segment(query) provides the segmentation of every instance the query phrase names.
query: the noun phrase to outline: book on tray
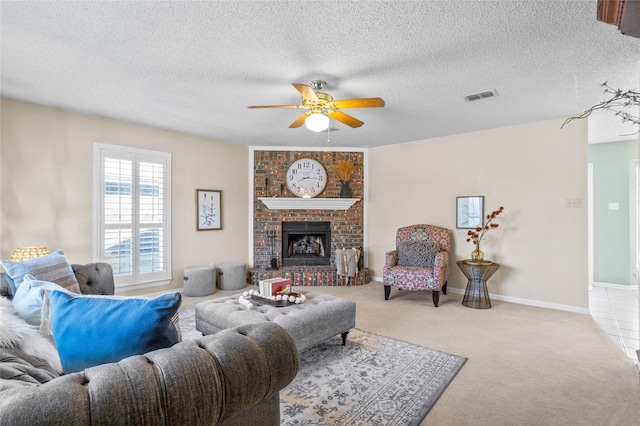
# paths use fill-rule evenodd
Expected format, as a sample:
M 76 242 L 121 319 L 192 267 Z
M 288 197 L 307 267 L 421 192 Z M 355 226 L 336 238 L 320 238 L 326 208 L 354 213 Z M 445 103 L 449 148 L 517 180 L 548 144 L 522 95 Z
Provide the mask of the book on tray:
M 259 281 L 259 287 L 260 295 L 265 297 L 276 296 L 280 292 L 281 292 L 291 285 L 291 280 L 288 278 L 277 277 Z

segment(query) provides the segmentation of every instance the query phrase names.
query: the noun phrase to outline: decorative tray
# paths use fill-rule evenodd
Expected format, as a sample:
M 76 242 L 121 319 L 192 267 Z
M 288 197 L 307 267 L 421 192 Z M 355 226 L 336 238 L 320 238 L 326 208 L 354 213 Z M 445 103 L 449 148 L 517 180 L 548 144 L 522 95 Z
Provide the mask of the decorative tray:
M 304 295 L 300 293 L 293 292 L 283 295 L 282 294 L 280 299 L 267 297 L 260 295 L 257 291 L 249 290 L 245 296 L 244 294 L 245 299 L 250 299 L 260 304 L 265 304 L 277 307 L 284 307 L 286 306 L 304 303 L 305 299 L 306 299 Z

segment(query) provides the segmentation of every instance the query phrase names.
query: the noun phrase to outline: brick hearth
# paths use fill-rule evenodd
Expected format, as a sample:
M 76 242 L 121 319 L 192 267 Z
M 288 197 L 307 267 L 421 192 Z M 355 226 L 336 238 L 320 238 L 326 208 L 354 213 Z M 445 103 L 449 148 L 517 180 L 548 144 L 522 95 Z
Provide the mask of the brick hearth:
M 252 284 L 258 286 L 260 280 L 277 277 L 288 278 L 292 280 L 292 285 L 299 286 L 337 286 L 360 285 L 365 284 L 370 282 L 369 269 L 365 268 L 360 269 L 357 275 L 351 278 L 343 277 L 337 277 L 335 268 L 331 266 L 296 266 L 292 267 L 283 267 L 277 270 L 270 270 L 258 268 L 253 268 L 249 269 Z
M 350 160 L 357 167 L 349 187 L 353 198 L 361 198 L 364 193 L 363 165 L 363 152 L 269 151 L 254 150 L 254 196 L 253 245 L 254 251 L 252 280 L 283 276 L 290 278 L 298 285 L 312 286 L 325 285 L 355 285 L 369 282 L 368 270 L 363 269 L 359 276 L 346 282 L 336 277 L 335 257 L 334 253 L 336 248 L 363 247 L 364 222 L 363 217 L 363 202 L 359 201 L 347 210 L 293 210 L 286 209 L 270 210 L 257 198 L 274 196 L 285 197 L 293 197 L 286 188 L 286 173 L 291 163 L 302 158 L 312 158 L 322 163 L 327 170 L 328 180 L 326 188 L 317 198 L 337 198 L 340 194 L 340 184 L 336 169 L 339 160 Z M 273 253 L 280 263 L 282 229 L 280 224 L 284 221 L 328 221 L 332 223 L 331 233 L 331 266 L 317 267 L 288 267 L 273 271 L 265 270 L 270 266 L 271 254 L 271 240 L 268 232 L 275 232 Z

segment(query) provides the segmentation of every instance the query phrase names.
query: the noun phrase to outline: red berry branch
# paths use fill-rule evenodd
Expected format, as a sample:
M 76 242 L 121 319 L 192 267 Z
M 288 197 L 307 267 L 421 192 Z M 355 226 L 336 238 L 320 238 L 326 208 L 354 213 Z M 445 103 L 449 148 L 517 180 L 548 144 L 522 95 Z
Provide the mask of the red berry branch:
M 474 230 L 469 230 L 468 233 L 469 238 L 466 239 L 467 242 L 473 242 L 474 245 L 478 246 L 478 245 L 488 230 L 498 228 L 500 224 L 492 223 L 495 218 L 503 212 L 504 208 L 502 206 L 490 214 L 486 216 L 487 220 L 486 224 L 482 227 L 478 227 Z

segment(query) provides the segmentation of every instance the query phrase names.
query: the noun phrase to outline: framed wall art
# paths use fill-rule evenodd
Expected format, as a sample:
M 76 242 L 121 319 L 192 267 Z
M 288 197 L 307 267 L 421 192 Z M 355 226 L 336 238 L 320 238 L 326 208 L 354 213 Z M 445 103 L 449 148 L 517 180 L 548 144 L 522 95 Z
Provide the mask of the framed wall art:
M 473 229 L 484 226 L 484 196 L 462 196 L 457 197 L 456 214 L 457 215 L 456 226 L 459 229 Z
M 221 190 L 210 190 L 196 189 L 197 217 L 197 230 L 221 230 L 222 228 Z

